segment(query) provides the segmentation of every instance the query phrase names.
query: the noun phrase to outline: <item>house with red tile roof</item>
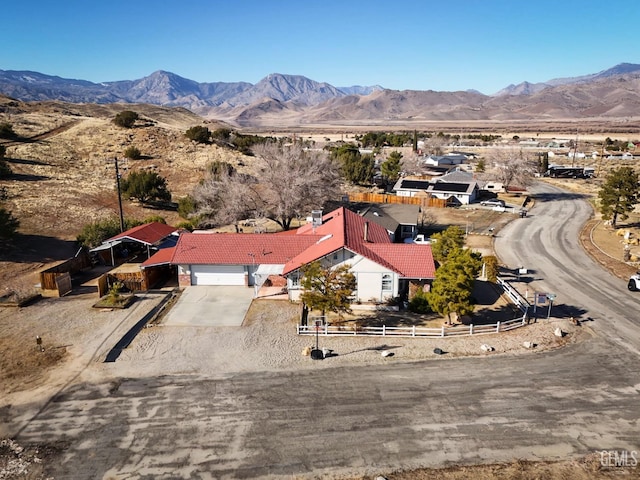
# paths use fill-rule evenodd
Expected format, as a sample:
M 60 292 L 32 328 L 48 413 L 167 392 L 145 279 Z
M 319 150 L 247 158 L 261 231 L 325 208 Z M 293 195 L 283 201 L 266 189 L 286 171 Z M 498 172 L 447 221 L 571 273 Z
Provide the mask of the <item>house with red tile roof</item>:
M 410 283 L 427 284 L 435 277 L 435 265 L 429 245 L 392 243 L 386 229 L 345 208 L 338 208 L 332 212 L 314 217 L 313 221 L 288 234 L 184 233 L 180 236 L 170 263 L 178 266 L 179 284 L 183 286 L 198 285 L 242 285 L 259 287 L 269 275 L 278 275 L 287 279 L 287 287 L 290 300 L 297 300 L 301 292 L 300 282 L 303 266 L 318 260 L 325 266 L 331 267 L 348 264 L 352 273 L 356 276 L 357 288 L 353 298 L 358 301 L 384 301 L 389 298 L 407 295 Z

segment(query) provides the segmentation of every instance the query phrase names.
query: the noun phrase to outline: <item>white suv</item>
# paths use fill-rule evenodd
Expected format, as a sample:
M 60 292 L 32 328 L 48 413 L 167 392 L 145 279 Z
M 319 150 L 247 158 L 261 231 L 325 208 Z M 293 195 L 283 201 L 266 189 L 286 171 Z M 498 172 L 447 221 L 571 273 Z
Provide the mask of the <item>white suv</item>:
M 640 290 L 640 272 L 638 272 L 630 277 L 628 284 L 628 289 L 631 291 L 636 291 Z

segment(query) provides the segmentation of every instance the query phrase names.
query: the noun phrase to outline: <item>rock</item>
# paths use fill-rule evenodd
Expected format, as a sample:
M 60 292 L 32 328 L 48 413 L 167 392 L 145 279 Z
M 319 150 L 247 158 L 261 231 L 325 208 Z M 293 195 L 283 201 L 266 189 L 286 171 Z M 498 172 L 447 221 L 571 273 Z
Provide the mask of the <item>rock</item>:
M 557 327 L 554 332 L 554 335 L 558 337 L 564 337 L 565 333 L 565 332 L 562 331 L 560 327 Z
M 530 349 L 534 347 L 536 345 L 532 342 L 526 341 L 523 344 L 524 348 Z
M 302 355 L 305 356 L 310 356 L 312 348 L 313 347 L 305 347 L 302 352 Z
M 438 348 L 435 348 L 434 350 L 434 354 L 441 355 L 444 353 L 442 349 Z
M 482 344 L 480 348 L 484 351 L 487 352 L 493 351 L 494 349 L 493 347 L 486 344 Z
M 388 350 L 384 350 L 381 352 L 381 356 L 384 357 L 394 356 L 393 355 L 393 353 Z

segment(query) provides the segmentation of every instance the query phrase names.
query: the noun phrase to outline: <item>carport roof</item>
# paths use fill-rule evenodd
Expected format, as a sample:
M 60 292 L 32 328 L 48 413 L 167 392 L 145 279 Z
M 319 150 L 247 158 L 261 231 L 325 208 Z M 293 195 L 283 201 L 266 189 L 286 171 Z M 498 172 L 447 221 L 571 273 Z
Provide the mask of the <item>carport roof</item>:
M 141 264 L 142 269 L 154 266 L 166 265 L 170 264 L 171 259 L 174 253 L 175 247 L 161 249 Z
M 146 224 L 137 226 L 110 238 L 102 243 L 108 244 L 112 244 L 117 240 L 125 240 L 125 239 L 149 245 L 154 245 L 160 242 L 177 230 L 175 227 L 158 222 L 152 222 Z

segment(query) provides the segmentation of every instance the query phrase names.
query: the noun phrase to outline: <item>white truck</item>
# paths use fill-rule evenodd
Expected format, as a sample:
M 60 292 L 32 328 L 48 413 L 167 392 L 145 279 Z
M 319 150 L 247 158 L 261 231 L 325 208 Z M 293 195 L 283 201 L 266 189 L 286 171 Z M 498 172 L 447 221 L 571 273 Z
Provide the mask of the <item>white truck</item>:
M 632 275 L 629 280 L 628 285 L 628 289 L 631 291 L 639 291 L 640 289 L 640 272 L 636 272 L 636 274 Z
M 426 237 L 422 234 L 418 234 L 414 239 L 409 238 L 405 239 L 405 243 L 426 244 L 431 244 L 432 240 L 431 239 Z

